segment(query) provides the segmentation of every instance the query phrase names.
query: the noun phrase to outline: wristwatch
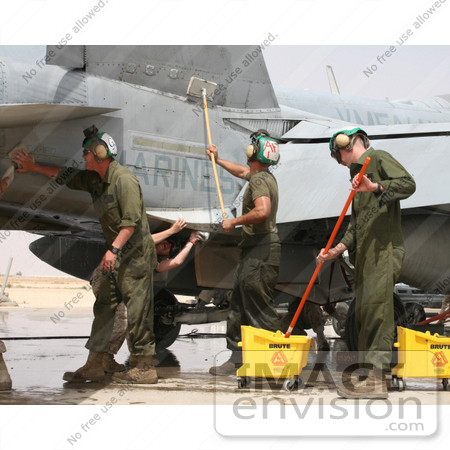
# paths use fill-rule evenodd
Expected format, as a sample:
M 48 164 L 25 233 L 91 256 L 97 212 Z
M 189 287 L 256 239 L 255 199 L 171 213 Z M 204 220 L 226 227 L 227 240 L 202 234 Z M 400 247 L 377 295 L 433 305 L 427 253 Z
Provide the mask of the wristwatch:
M 377 188 L 374 192 L 374 194 L 379 194 L 383 191 L 381 191 L 381 187 L 380 183 L 377 182 Z
M 115 247 L 112 244 L 109 248 L 109 252 L 110 250 L 113 254 L 118 255 L 120 251 L 120 249 Z

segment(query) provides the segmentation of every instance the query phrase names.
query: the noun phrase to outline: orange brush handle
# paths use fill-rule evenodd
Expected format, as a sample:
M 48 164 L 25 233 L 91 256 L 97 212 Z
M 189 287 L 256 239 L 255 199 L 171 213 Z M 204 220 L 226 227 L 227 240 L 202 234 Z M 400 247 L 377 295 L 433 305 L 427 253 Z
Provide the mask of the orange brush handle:
M 310 292 L 317 277 L 323 264 L 324 263 L 319 263 L 316 268 L 306 290 L 304 294 L 294 317 L 287 332 L 284 337 L 289 338 L 291 334 Z M 324 251 L 324 255 L 328 253 L 337 234 L 347 211 L 352 201 L 356 191 L 352 191 L 337 222 L 326 246 Z M 358 176 L 357 183 L 358 181 L 358 187 L 361 182 L 370 161 L 370 157 L 367 157 L 363 166 Z

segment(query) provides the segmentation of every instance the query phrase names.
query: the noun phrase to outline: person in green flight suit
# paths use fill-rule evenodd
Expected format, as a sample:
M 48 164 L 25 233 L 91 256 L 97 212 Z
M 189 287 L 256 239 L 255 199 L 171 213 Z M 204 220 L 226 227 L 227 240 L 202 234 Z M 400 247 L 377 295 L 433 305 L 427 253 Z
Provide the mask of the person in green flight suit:
M 407 198 L 415 192 L 415 183 L 412 177 L 398 161 L 385 151 L 373 149 L 365 131 L 359 128 L 344 130 L 334 134 L 330 141 L 331 156 L 339 163 L 349 168 L 352 179 L 352 190 L 357 191 L 353 200 L 350 223 L 346 232 L 340 243 L 326 254 L 322 248 L 317 260 L 321 262 L 335 257 L 347 250 L 351 261 L 355 266 L 354 289 L 356 299 L 355 321 L 358 338 L 359 364 L 368 369 L 368 378 L 357 383 L 351 388 L 347 388 L 342 385 L 338 387 L 338 394 L 345 398 L 388 398 L 385 371 L 389 367 L 394 336 L 393 289 L 398 279 L 405 253 L 401 225 L 400 200 Z M 371 159 L 361 183 L 357 186 L 358 175 L 367 157 Z
M 278 163 L 280 155 L 278 145 L 265 130 L 259 130 L 251 135 L 252 143 L 247 149 L 247 167 L 219 158 L 216 146 L 212 144 L 207 149 L 207 155 L 214 154 L 217 164 L 233 175 L 249 182 L 243 197 L 242 216 L 232 219 L 225 219 L 222 223 L 223 229 L 227 232 L 242 224 L 242 240 L 239 245 L 241 252 L 233 289 L 227 321 L 227 347 L 232 350 L 231 359 L 220 366 L 211 367 L 209 372 L 213 375 L 227 375 L 236 374 L 236 370 L 242 363 L 242 349 L 237 345 L 241 340 L 241 326 L 246 325 L 274 332 L 281 329 L 281 323 L 273 304 L 273 293 L 278 280 L 281 250 L 276 223 L 276 217 L 278 206 L 278 188 L 276 180 L 272 173 L 268 170 L 270 166 Z
M 17 151 L 14 155 L 13 161 L 23 166 L 16 172 L 27 172 L 34 171 L 63 182 L 71 189 L 87 191 L 91 196 L 96 214 L 103 230 L 107 250 L 101 262 L 101 270 L 109 276 L 104 276 L 94 306 L 94 320 L 92 325 L 91 334 L 86 346 L 90 351 L 86 364 L 74 372 L 66 372 L 62 378 L 67 382 L 100 381 L 106 377 L 102 364 L 104 354 L 108 352 L 108 346 L 113 327 L 116 308 L 123 301 L 127 307 L 128 317 L 128 327 L 132 350 L 138 362 L 137 366 L 127 372 L 116 375 L 125 383 L 157 383 L 158 377 L 151 358 L 155 353 L 155 337 L 153 331 L 153 272 L 157 265 L 156 249 L 150 231 L 141 189 L 139 182 L 133 173 L 113 159 L 117 152 L 117 147 L 112 137 L 93 126 L 84 130 L 83 155 L 86 170 L 81 170 L 36 164 L 25 151 Z

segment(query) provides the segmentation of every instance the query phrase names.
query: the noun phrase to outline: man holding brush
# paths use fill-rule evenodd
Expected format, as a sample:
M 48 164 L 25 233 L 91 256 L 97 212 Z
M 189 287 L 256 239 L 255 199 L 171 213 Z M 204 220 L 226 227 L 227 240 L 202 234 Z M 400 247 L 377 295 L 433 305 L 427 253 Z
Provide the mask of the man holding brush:
M 367 379 L 357 383 L 351 388 L 339 386 L 338 393 L 343 398 L 388 398 L 385 376 L 385 370 L 389 369 L 394 335 L 393 289 L 397 281 L 405 254 L 401 226 L 400 200 L 407 198 L 415 192 L 415 182 L 411 176 L 389 153 L 372 148 L 365 132 L 359 128 L 343 130 L 333 135 L 330 142 L 331 155 L 340 164 L 349 168 L 352 179 L 352 190 L 356 191 L 352 206 L 352 212 L 349 226 L 340 243 L 325 255 L 323 248 L 318 257 L 319 263 L 336 257 L 348 249 L 351 263 L 355 265 L 354 290 L 356 299 L 355 312 L 355 323 L 358 336 L 359 364 L 369 369 Z M 357 184 L 358 175 L 367 156 L 371 158 L 370 162 L 359 186 Z
M 241 252 L 227 320 L 227 346 L 232 352 L 230 359 L 220 366 L 211 367 L 210 371 L 211 375 L 233 375 L 242 364 L 242 352 L 238 344 L 241 340 L 241 324 L 274 332 L 281 329 L 281 323 L 277 313 L 273 306 L 273 292 L 278 280 L 281 250 L 277 232 L 276 219 L 278 204 L 278 187 L 274 176 L 268 170 L 270 166 L 279 163 L 279 150 L 278 145 L 265 130 L 259 130 L 251 135 L 252 143 L 247 149 L 247 167 L 219 158 L 216 146 L 212 144 L 207 147 L 208 156 L 214 155 L 217 164 L 233 175 L 249 182 L 243 197 L 242 216 L 232 219 L 225 219 L 222 223 L 223 229 L 227 232 L 242 224 L 242 240 L 239 245 Z

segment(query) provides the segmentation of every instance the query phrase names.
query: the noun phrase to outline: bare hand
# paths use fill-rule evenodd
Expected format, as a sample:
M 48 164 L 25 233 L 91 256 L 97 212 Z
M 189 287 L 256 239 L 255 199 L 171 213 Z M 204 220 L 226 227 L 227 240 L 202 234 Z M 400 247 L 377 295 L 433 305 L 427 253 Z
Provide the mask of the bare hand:
M 12 161 L 16 163 L 21 165 L 23 167 L 20 169 L 16 169 L 17 172 L 22 173 L 33 171 L 34 171 L 34 162 L 27 152 L 25 150 L 21 149 L 22 150 L 18 150 L 13 154 Z
M 211 154 L 213 154 L 216 161 L 218 160 L 218 151 L 217 147 L 213 144 L 210 144 L 207 148 L 206 153 L 207 151 L 207 154 L 210 158 L 211 160 Z
M 356 192 L 372 192 L 376 190 L 378 186 L 377 183 L 372 183 L 366 175 L 364 175 L 358 187 L 358 179 L 359 175 L 357 175 L 353 178 L 352 183 L 352 188 L 349 189 Z
M 114 269 L 115 263 L 117 259 L 117 255 L 113 254 L 112 252 L 108 250 L 105 254 L 101 262 L 101 263 L 100 267 L 103 273 L 105 273 L 112 272 Z
M 235 227 L 233 224 L 231 219 L 224 219 L 221 225 L 225 232 L 229 232 L 231 230 Z
M 325 262 L 327 260 L 333 259 L 336 255 L 333 254 L 333 250 L 331 249 L 327 252 L 329 253 L 324 254 L 325 249 L 323 247 L 320 252 L 317 258 L 318 262 L 321 263 Z
M 4 193 L 6 190 L 8 186 L 7 181 L 11 178 L 7 177 L 1 180 L 0 181 L 0 195 Z
M 174 234 L 175 234 L 182 230 L 182 229 L 186 227 L 186 223 L 185 219 L 181 218 L 179 218 L 171 225 L 170 229 L 173 235 Z

